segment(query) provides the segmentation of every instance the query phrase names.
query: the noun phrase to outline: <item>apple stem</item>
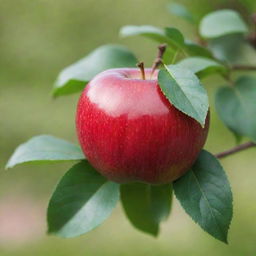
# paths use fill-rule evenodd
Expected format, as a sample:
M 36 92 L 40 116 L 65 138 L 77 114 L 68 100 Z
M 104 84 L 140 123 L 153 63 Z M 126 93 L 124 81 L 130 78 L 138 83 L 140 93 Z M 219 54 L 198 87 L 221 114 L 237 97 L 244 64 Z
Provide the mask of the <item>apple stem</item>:
M 157 68 L 162 64 L 162 58 L 166 49 L 167 45 L 166 44 L 162 44 L 158 46 L 158 53 L 156 58 L 152 66 L 151 76 L 151 78 Z
M 139 62 L 137 65 L 137 66 L 140 70 L 141 72 L 141 76 L 144 81 L 145 79 L 145 75 L 144 62 Z

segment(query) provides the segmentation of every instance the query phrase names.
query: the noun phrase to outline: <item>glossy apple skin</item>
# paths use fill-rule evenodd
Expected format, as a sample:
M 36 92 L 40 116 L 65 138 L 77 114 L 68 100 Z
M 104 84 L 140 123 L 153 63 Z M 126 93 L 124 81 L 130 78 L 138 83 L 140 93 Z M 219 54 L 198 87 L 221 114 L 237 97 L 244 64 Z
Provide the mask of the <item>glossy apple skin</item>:
M 87 159 L 102 175 L 115 182 L 123 183 L 136 181 L 154 184 L 163 184 L 171 182 L 183 175 L 193 164 L 206 141 L 209 124 L 209 112 L 206 120 L 206 124 L 203 129 L 198 122 L 184 114 L 171 105 L 161 91 L 156 79 L 158 71 L 154 74 L 153 79 L 149 80 L 151 69 L 145 69 L 147 81 L 140 79 L 140 70 L 127 68 L 125 69 L 113 69 L 105 71 L 96 76 L 85 88 L 78 102 L 76 120 L 77 133 L 80 144 Z

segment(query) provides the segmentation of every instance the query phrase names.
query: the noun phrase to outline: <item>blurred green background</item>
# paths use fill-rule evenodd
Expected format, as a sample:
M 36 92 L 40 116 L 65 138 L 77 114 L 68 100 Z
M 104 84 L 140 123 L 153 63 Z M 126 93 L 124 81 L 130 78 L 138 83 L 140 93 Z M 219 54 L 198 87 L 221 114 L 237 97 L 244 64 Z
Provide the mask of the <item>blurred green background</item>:
M 72 164 L 37 165 L 27 164 L 4 172 L 4 165 L 17 145 L 38 134 L 51 134 L 77 143 L 74 125 L 74 115 L 79 94 L 52 100 L 50 93 L 54 81 L 59 71 L 100 45 L 110 43 L 120 43 L 126 45 L 135 52 L 139 59 L 150 65 L 156 53 L 156 44 L 144 38 L 119 39 L 118 32 L 120 27 L 127 24 L 150 24 L 158 26 L 176 26 L 189 38 L 193 39 L 195 30 L 192 26 L 168 13 L 166 6 L 170 1 L 164 0 L 55 0 L 0 0 L 0 169 L 0 256 L 42 255 L 67 256 L 71 255 L 102 256 L 132 255 L 141 256 L 182 255 L 199 256 L 203 255 L 236 256 L 256 255 L 256 200 L 255 185 L 256 175 L 255 168 L 256 164 L 255 149 L 232 156 L 222 161 L 232 186 L 234 197 L 234 215 L 229 237 L 229 246 L 223 244 L 202 231 L 183 211 L 175 199 L 175 201 L 170 219 L 163 224 L 160 236 L 155 239 L 134 229 L 124 215 L 119 206 L 105 223 L 94 231 L 75 239 L 62 239 L 45 235 L 46 225 L 45 216 L 48 200 L 58 180 Z M 217 87 L 226 82 L 220 78 L 212 77 L 203 80 L 209 93 L 211 102 L 212 122 L 206 149 L 214 153 L 233 146 L 235 142 L 231 134 L 217 118 L 214 108 L 214 94 Z M 215 9 L 228 7 L 239 9 L 246 17 L 248 8 L 252 13 L 256 4 L 255 0 L 227 1 L 185 0 L 181 2 L 200 16 Z

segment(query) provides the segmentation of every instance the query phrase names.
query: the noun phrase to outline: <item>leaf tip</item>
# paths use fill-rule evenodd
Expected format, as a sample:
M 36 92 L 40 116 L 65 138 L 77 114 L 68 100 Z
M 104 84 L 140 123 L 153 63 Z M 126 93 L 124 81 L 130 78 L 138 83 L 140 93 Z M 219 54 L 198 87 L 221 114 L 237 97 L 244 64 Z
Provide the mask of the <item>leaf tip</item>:
M 46 234 L 49 235 L 53 235 L 55 232 L 52 231 L 48 225 L 47 231 L 46 229 Z
M 124 26 L 120 28 L 119 31 L 119 35 L 118 33 L 119 37 L 124 38 L 125 36 L 125 35 L 124 31 L 126 27 Z
M 57 88 L 54 86 L 50 93 L 51 97 L 54 99 L 56 99 L 58 96 L 58 88 Z
M 198 121 L 202 128 L 204 129 L 205 128 L 206 116 L 204 120 L 199 120 L 201 121 L 197 120 L 195 121 Z
M 229 244 L 228 240 L 227 233 L 225 235 L 224 233 L 222 237 L 217 237 L 213 236 L 213 237 L 227 245 Z
M 14 153 L 9 159 L 4 167 L 4 170 L 7 170 L 14 167 L 15 165 L 17 165 L 12 163 L 12 160 Z
M 53 230 L 52 230 L 48 227 L 47 231 L 46 232 L 47 235 L 50 236 L 55 236 L 61 238 L 71 238 L 71 237 L 64 235 L 60 232 Z
M 144 230 L 144 232 L 150 235 L 155 238 L 157 238 L 159 235 L 159 228 L 157 227 L 156 229 L 148 231 Z
M 58 236 L 57 232 L 58 233 L 53 227 L 50 222 L 49 217 L 49 206 L 48 204 L 47 215 L 47 227 L 46 234 L 49 235 L 54 235 Z

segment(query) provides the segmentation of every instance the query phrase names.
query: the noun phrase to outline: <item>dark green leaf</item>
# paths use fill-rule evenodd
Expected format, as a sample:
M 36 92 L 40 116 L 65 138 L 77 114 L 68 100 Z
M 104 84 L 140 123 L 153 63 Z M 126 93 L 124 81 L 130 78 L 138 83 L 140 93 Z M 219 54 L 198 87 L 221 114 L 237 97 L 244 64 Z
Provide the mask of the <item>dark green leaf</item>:
M 235 141 L 238 146 L 241 142 L 243 138 L 244 137 L 240 135 L 233 131 L 233 133 L 235 140 Z
M 228 180 L 222 167 L 216 158 L 207 151 L 202 151 L 190 171 L 174 183 L 174 191 L 177 198 L 187 213 L 197 223 L 207 232 L 215 238 L 227 243 L 227 235 L 232 217 L 232 192 Z
M 256 52 L 251 45 L 248 44 L 244 38 L 244 36 L 240 34 L 231 34 L 233 35 L 228 35 L 214 39 L 210 40 L 209 43 L 209 47 L 213 53 L 216 58 L 229 64 L 250 65 L 256 65 Z
M 193 16 L 189 10 L 183 5 L 178 3 L 171 3 L 169 4 L 168 5 L 168 9 L 170 12 L 171 13 L 186 20 L 191 23 L 195 23 L 195 20 Z
M 13 154 L 7 163 L 6 168 L 11 168 L 18 164 L 32 162 L 45 162 L 62 161 L 77 160 L 81 160 L 86 158 L 79 147 L 64 140 L 48 135 L 40 135 L 35 137 L 34 137 L 18 147 Z
M 173 63 L 173 59 L 177 58 L 174 56 L 177 56 L 177 51 L 179 50 L 169 47 L 167 47 L 164 53 L 163 57 L 163 61 L 165 64 L 169 64 Z
M 207 58 L 199 57 L 192 57 L 184 59 L 176 64 L 178 67 L 185 68 L 190 70 L 194 73 L 201 78 L 211 74 L 218 73 L 223 74 L 227 73 L 227 71 L 226 67 L 217 62 Z
M 243 34 L 248 32 L 248 30 L 247 26 L 241 17 L 236 11 L 230 10 L 220 10 L 216 11 L 206 15 L 201 21 L 200 26 L 200 35 L 206 38 L 216 38 L 225 35 L 230 34 L 241 33 Z
M 229 129 L 233 131 L 237 134 L 249 137 L 256 142 L 256 79 L 248 76 L 244 76 L 239 78 L 236 82 L 234 86 L 226 86 L 219 89 L 216 95 L 216 108 L 219 115 L 222 121 L 226 124 Z
M 200 56 L 209 58 L 213 58 L 212 54 L 208 49 L 204 47 L 187 40 L 185 42 L 185 48 L 187 53 L 191 56 Z
M 155 186 L 147 184 L 137 183 L 133 183 L 129 184 L 125 184 L 121 185 L 121 198 L 124 209 L 128 218 L 134 226 L 140 230 L 144 231 L 153 235 L 157 235 L 159 230 L 159 225 L 161 221 L 166 219 L 169 215 L 171 206 L 172 198 L 172 188 L 171 184 L 165 185 Z
M 165 28 L 165 34 L 172 42 L 172 44 L 178 48 L 180 48 L 184 47 L 184 41 L 185 41 L 183 36 L 181 32 L 178 29 L 170 27 L 166 27 L 168 28 Z
M 54 96 L 57 96 L 69 94 L 76 92 L 81 91 L 90 80 L 97 74 L 107 69 L 113 68 L 124 67 L 135 67 L 137 60 L 135 56 L 126 48 L 122 46 L 114 45 L 105 45 L 96 49 L 86 57 L 66 68 L 60 73 L 55 84 L 53 92 Z
M 47 220 L 48 218 L 48 232 L 56 234 L 58 236 L 67 238 L 81 235 L 95 228 L 108 218 L 119 200 L 119 185 L 115 183 L 108 181 L 91 167 L 89 163 L 85 161 L 82 161 L 71 168 L 63 177 L 59 183 L 49 202 Z
M 207 92 L 201 84 L 199 80 L 194 73 L 187 69 L 180 68 L 175 65 L 169 65 L 168 68 L 165 64 L 164 69 L 159 71 L 158 78 L 158 82 L 162 91 L 169 101 L 178 109 L 182 112 L 198 121 L 202 126 L 204 126 L 209 106 Z

